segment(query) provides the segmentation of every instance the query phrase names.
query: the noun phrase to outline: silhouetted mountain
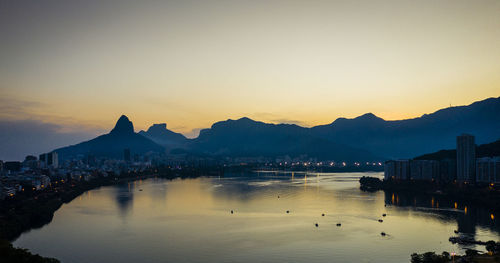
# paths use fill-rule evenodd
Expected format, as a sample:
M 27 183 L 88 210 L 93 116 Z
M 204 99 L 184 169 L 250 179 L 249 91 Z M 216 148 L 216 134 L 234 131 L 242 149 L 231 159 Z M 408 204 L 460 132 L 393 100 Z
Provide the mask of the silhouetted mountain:
M 61 159 L 66 159 L 80 155 L 91 154 L 95 156 L 103 156 L 117 158 L 122 158 L 124 149 L 129 149 L 133 153 L 143 154 L 147 152 L 164 152 L 164 148 L 141 135 L 135 133 L 132 122 L 124 115 L 122 115 L 117 122 L 115 126 L 110 133 L 100 136 L 94 139 L 71 146 L 60 148 L 55 150 Z
M 162 123 L 160 124 L 154 124 L 150 127 L 149 127 L 147 131 L 140 131 L 139 134 L 145 137 L 150 139 L 156 143 L 163 146 L 170 148 L 182 147 L 188 140 L 185 136 L 179 133 L 176 133 L 167 129 L 166 123 Z
M 491 98 L 466 106 L 452 107 L 444 109 L 412 119 L 392 121 L 386 121 L 370 113 L 353 119 L 340 118 L 328 125 L 317 126 L 310 129 L 312 135 L 340 143 L 370 151 L 377 155 L 392 158 L 410 158 L 416 155 L 441 149 L 454 147 L 456 136 L 463 133 L 475 134 L 477 143 L 486 143 L 500 138 L 500 98 Z
M 489 157 L 500 156 L 500 140 L 491 143 L 485 144 L 480 145 L 476 147 L 476 157 L 478 158 L 485 157 Z M 414 158 L 414 159 L 419 160 L 435 160 L 452 159 L 456 159 L 456 149 L 451 149 L 449 150 L 441 150 L 437 152 L 422 155 Z
M 500 98 L 490 98 L 467 106 L 451 107 L 417 118 L 393 121 L 387 121 L 368 113 L 353 119 L 339 118 L 330 124 L 307 128 L 289 124 L 268 124 L 245 118 L 217 122 L 209 129 L 203 129 L 197 139 L 187 139 L 182 135 L 168 130 L 165 124 L 156 124 L 150 127 L 147 132 L 141 131 L 140 135 L 133 132 L 133 124 L 124 115 L 119 119 L 115 127 L 110 133 L 89 141 L 56 150 L 64 157 L 87 153 L 110 156 L 121 157 L 124 148 L 130 148 L 133 153 L 143 153 L 149 151 L 163 152 L 164 148 L 160 144 L 175 152 L 204 154 L 222 156 L 266 156 L 271 157 L 288 155 L 292 157 L 303 155 L 314 158 L 353 161 L 376 160 L 381 158 L 408 158 L 428 152 L 455 147 L 456 136 L 463 133 L 475 134 L 477 143 L 487 143 L 500 138 Z
M 114 127 L 111 131 L 110 134 L 117 135 L 127 135 L 132 134 L 134 133 L 134 129 L 133 124 L 125 115 L 122 115 L 118 120 Z
M 261 122 L 254 121 L 248 118 L 243 118 L 236 120 L 230 120 L 214 123 L 210 129 L 205 129 L 201 131 L 199 137 L 194 140 L 190 143 L 191 150 L 201 153 L 223 156 L 239 156 L 243 157 L 256 156 L 264 156 L 268 157 L 283 156 L 287 155 L 293 157 L 304 155 L 321 159 L 329 159 L 351 161 L 357 160 L 361 161 L 368 160 L 375 160 L 378 158 L 367 151 L 354 148 L 312 136 L 308 133 L 308 129 L 296 125 L 288 124 L 268 124 Z

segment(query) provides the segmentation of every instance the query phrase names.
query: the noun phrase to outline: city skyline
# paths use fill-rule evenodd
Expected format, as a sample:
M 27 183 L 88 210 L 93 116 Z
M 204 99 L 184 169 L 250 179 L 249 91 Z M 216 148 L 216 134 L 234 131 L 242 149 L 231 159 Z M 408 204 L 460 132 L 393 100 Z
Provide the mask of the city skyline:
M 218 121 L 243 117 L 271 123 L 293 123 L 308 127 L 330 123 L 338 117 L 352 118 L 370 112 L 387 120 L 414 118 L 449 106 L 467 105 L 475 101 L 498 96 L 500 59 L 500 20 L 497 15 L 500 10 L 499 1 L 445 1 L 437 2 L 389 1 L 365 1 L 361 9 L 357 4 L 341 1 L 319 2 L 285 2 L 277 1 L 264 3 L 206 2 L 173 2 L 138 4 L 133 2 L 89 1 L 76 3 L 43 2 L 3 3 L 0 18 L 0 33 L 7 37 L 0 45 L 1 110 L 0 121 L 17 122 L 33 121 L 40 125 L 48 125 L 63 133 L 97 134 L 107 130 L 116 117 L 125 114 L 133 119 L 137 130 L 146 129 L 152 124 L 166 122 L 171 130 L 195 137 L 198 130 Z

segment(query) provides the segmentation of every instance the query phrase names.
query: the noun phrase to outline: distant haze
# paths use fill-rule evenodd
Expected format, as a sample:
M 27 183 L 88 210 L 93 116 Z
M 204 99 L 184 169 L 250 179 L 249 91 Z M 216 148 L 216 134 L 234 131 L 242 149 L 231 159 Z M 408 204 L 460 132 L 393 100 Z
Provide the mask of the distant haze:
M 75 144 L 95 137 L 95 133 L 91 132 L 64 132 L 58 125 L 31 120 L 23 120 L 21 121 L 0 121 L 0 160 L 8 161 L 17 160 L 22 161 L 28 155 L 37 155 L 41 153 L 47 152 L 59 147 Z

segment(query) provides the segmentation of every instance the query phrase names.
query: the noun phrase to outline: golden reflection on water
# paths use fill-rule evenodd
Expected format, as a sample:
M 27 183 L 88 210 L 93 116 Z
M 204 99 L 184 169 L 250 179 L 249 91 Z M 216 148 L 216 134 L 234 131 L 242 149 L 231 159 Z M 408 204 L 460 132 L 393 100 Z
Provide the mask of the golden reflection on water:
M 183 262 L 395 262 L 407 262 L 410 254 L 414 252 L 437 251 L 460 251 L 458 247 L 449 243 L 448 239 L 457 227 L 457 222 L 452 218 L 443 219 L 441 215 L 421 211 L 417 209 L 390 205 L 385 206 L 384 192 L 363 192 L 359 190 L 358 178 L 365 174 L 316 174 L 316 180 L 309 181 L 317 187 L 307 187 L 307 174 L 261 174 L 252 178 L 226 177 L 169 180 L 153 179 L 131 183 L 122 186 L 104 187 L 88 192 L 81 198 L 62 207 L 56 214 L 52 223 L 40 229 L 24 234 L 15 244 L 40 254 L 59 258 L 64 262 L 156 262 L 160 261 Z M 400 204 L 400 196 L 393 194 L 389 196 L 391 204 Z M 382 215 L 387 214 L 382 223 L 378 222 Z M 380 232 L 388 233 L 386 237 L 381 237 Z M 38 242 L 45 239 L 51 242 Z

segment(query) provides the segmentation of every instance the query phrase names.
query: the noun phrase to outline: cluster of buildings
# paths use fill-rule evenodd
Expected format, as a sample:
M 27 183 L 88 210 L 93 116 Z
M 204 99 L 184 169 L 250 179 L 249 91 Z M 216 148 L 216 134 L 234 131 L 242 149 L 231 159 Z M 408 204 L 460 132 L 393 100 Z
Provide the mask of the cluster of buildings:
M 164 156 L 158 159 L 153 159 L 153 165 L 160 163 L 172 167 L 199 167 L 199 168 L 220 166 L 218 167 L 225 167 L 248 166 L 265 169 L 309 169 L 344 168 L 362 168 L 378 170 L 383 168 L 383 163 L 378 160 L 369 162 L 363 161 L 350 161 L 328 160 L 318 160 L 318 158 L 313 158 L 306 155 L 302 155 L 294 157 L 288 155 L 271 157 L 269 156 L 253 156 L 249 157 L 233 156 L 198 156 L 185 153 L 183 154 L 172 154 Z M 132 157 L 127 149 L 123 151 L 124 160 L 130 160 Z
M 44 190 L 49 187 L 66 183 L 73 181 L 90 181 L 100 177 L 107 177 L 110 175 L 118 175 L 131 172 L 141 172 L 151 167 L 151 162 L 147 161 L 135 161 L 128 157 L 127 160 L 121 160 L 102 158 L 97 158 L 91 155 L 80 156 L 71 160 L 60 161 L 57 152 L 44 153 L 38 157 L 30 155 L 26 157 L 24 161 L 14 161 L 6 162 L 0 161 L 0 200 L 14 196 L 20 192 Z M 128 154 L 130 157 L 130 150 Z M 135 160 L 140 159 L 136 157 Z
M 68 159 L 61 160 L 57 152 L 52 152 L 41 154 L 37 157 L 32 155 L 26 156 L 24 161 L 0 162 L 0 200 L 26 190 L 33 191 L 43 190 L 56 184 L 67 183 L 73 181 L 90 181 L 96 178 L 141 172 L 159 167 L 174 169 L 242 166 L 251 167 L 256 167 L 268 169 L 305 169 L 342 168 L 358 168 L 381 169 L 384 163 L 379 162 L 353 162 L 321 161 L 304 155 L 293 158 L 289 156 L 269 157 L 258 156 L 254 157 L 222 157 L 198 156 L 185 153 L 165 155 L 151 152 L 140 154 L 132 152 L 131 149 L 124 149 L 121 155 L 112 158 L 96 156 L 92 154 L 84 154 L 73 156 Z
M 490 157 L 476 158 L 476 148 L 474 136 L 467 134 L 457 135 L 456 159 L 449 158 L 440 160 L 391 160 L 385 162 L 385 166 L 384 179 L 407 180 L 421 180 L 451 182 L 453 181 L 471 183 L 500 183 L 500 157 Z

